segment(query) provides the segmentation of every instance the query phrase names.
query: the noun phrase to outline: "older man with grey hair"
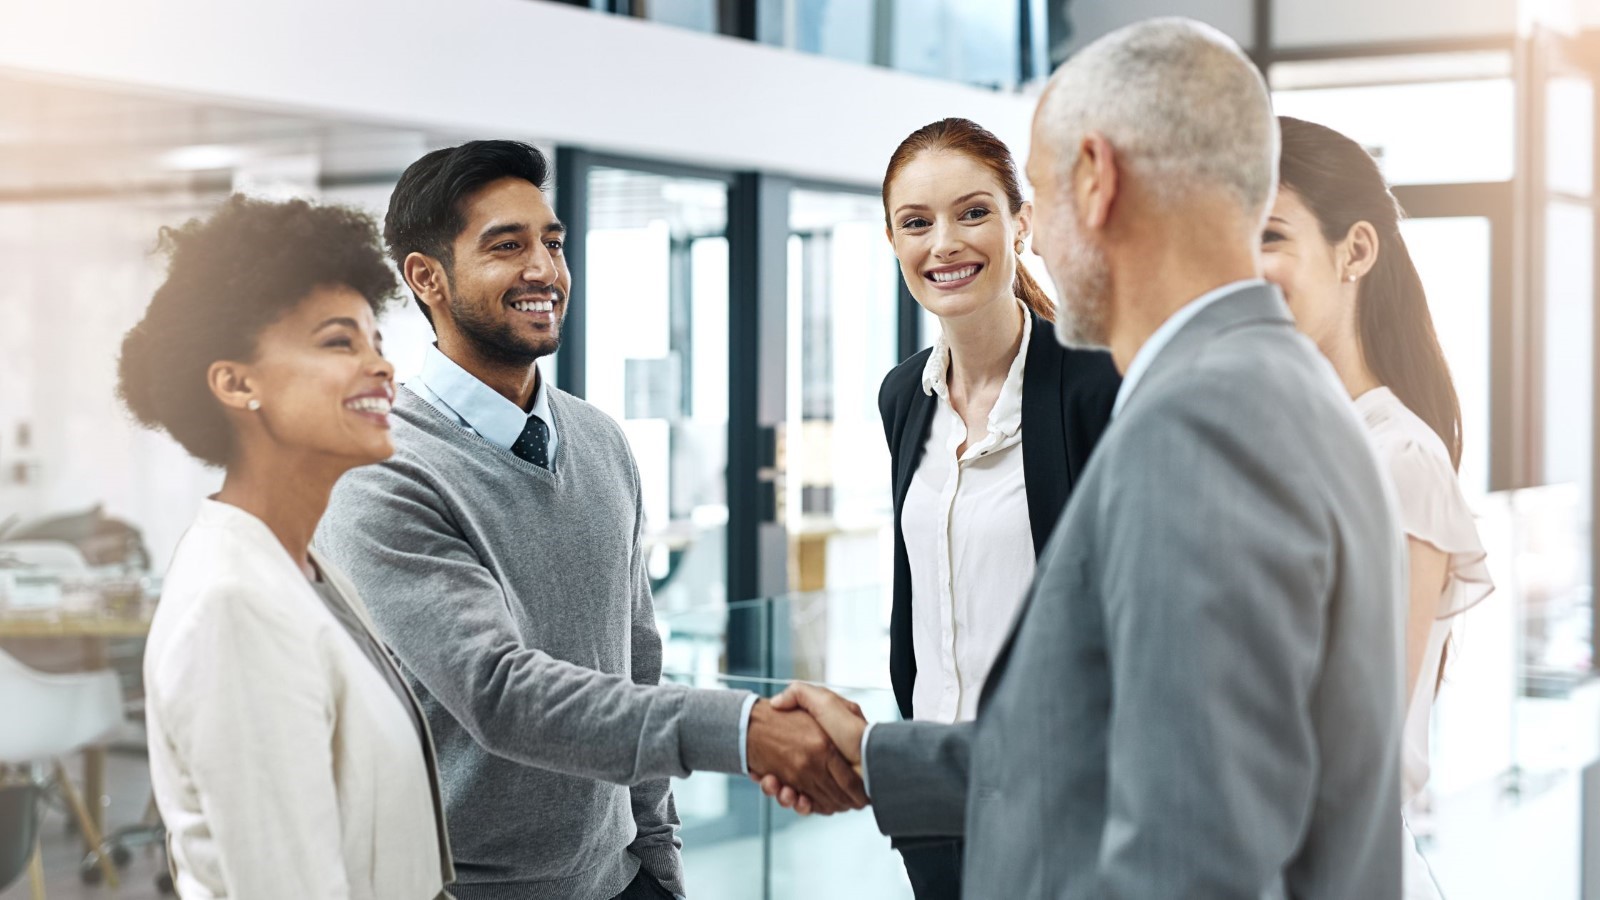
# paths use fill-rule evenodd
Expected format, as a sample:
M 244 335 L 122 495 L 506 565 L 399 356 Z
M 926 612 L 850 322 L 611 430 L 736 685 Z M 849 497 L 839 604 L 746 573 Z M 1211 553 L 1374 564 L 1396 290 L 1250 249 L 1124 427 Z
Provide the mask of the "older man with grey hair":
M 809 709 L 864 773 L 880 829 L 894 836 L 966 835 L 964 894 L 984 898 L 1398 898 L 1401 890 L 1399 787 L 1401 548 L 1390 495 L 1350 403 L 1316 348 L 1296 333 L 1281 295 L 1258 278 L 1259 235 L 1274 192 L 1278 137 L 1266 88 L 1255 69 L 1225 36 L 1191 21 L 1165 18 L 1132 25 L 1089 46 L 1055 73 L 1036 114 L 1028 174 L 1035 188 L 1035 242 L 1063 296 L 1056 329 L 1064 344 L 1108 347 L 1125 378 L 1110 425 L 1045 552 L 1031 593 L 989 677 L 976 721 L 952 726 L 909 722 L 866 727 L 852 706 L 815 687 L 795 685 L 774 705 Z

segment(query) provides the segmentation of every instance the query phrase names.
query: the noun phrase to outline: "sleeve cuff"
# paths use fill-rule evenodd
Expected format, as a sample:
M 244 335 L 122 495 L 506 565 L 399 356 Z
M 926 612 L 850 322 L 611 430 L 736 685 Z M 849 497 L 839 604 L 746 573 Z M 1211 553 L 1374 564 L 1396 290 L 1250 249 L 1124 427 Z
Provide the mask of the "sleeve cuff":
M 859 752 L 863 788 L 870 801 L 872 795 L 871 784 L 867 760 L 867 748 L 871 733 L 876 724 L 869 722 L 863 732 Z
M 739 738 L 740 767 L 743 774 L 748 777 L 750 773 L 748 762 L 748 735 L 751 716 L 754 706 L 758 698 L 756 694 L 751 694 L 745 699 L 740 715 Z

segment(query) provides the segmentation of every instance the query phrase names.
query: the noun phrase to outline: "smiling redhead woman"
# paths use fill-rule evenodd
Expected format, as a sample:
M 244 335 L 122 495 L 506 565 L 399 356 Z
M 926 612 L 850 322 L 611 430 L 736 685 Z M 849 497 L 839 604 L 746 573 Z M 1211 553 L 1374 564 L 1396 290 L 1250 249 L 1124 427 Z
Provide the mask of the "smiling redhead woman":
M 205 502 L 174 553 L 147 646 L 144 668 L 152 785 L 168 834 L 177 893 L 184 898 L 434 898 L 452 878 L 430 735 L 414 698 L 372 630 L 365 607 L 346 579 L 308 546 L 336 480 L 349 469 L 391 456 L 388 413 L 394 395 L 393 370 L 383 355 L 375 318 L 396 287 L 369 218 L 344 208 L 249 200 L 236 195 L 209 220 L 163 231 L 169 274 L 121 349 L 119 394 L 141 424 L 166 431 L 197 459 L 226 469 L 222 490 Z
M 1054 303 L 1028 274 L 1020 259 L 1033 220 L 1031 205 L 1023 200 L 1013 156 L 997 137 L 969 120 L 949 117 L 908 135 L 892 155 L 883 184 L 887 233 L 912 296 L 941 324 L 934 345 L 899 364 L 883 381 L 878 400 L 891 455 L 895 535 L 894 592 L 891 626 L 891 681 L 904 718 L 950 723 L 975 718 L 981 687 L 1033 577 L 1035 563 L 1109 419 L 1120 381 L 1108 353 L 1062 348 L 1053 335 Z M 954 837 L 897 842 L 918 900 L 960 896 L 962 844 Z

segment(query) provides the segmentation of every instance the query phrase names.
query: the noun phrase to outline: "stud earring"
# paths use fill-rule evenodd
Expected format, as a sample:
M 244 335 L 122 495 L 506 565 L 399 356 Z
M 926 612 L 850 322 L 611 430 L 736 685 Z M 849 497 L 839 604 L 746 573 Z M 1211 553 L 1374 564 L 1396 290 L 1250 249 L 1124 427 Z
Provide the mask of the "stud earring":
M 261 410 L 261 404 L 260 399 L 252 398 L 248 401 L 246 406 L 248 410 L 253 412 Z
M 1022 240 L 1018 239 L 1015 244 L 1015 251 L 1019 256 L 1023 252 L 1023 248 L 1024 244 Z

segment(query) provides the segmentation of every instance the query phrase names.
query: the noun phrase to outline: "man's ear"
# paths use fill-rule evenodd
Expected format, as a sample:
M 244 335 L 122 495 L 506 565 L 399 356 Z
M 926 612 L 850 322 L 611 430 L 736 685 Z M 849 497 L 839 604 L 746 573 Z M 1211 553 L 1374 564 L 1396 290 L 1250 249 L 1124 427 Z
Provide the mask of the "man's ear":
M 406 256 L 401 267 L 403 277 L 418 299 L 428 307 L 430 312 L 435 313 L 448 305 L 448 277 L 443 264 L 437 259 L 421 252 L 415 251 Z
M 1120 187 L 1118 160 L 1115 149 L 1106 137 L 1098 131 L 1090 131 L 1083 139 L 1078 148 L 1078 158 L 1071 170 L 1072 191 L 1085 229 L 1098 230 L 1106 227 Z

